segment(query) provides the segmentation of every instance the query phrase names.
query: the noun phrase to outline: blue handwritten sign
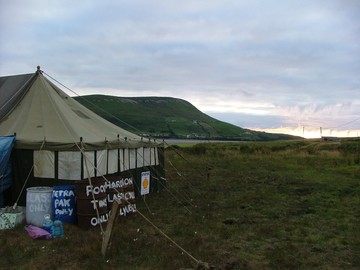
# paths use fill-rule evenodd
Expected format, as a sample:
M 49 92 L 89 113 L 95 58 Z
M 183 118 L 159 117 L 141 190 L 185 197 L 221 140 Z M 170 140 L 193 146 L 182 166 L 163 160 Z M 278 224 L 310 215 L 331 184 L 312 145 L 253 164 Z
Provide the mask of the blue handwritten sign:
M 60 220 L 64 222 L 71 223 L 76 223 L 76 219 L 77 215 L 76 210 L 76 202 L 75 195 L 74 186 L 68 185 L 70 186 L 55 186 L 53 190 L 52 197 L 53 212 L 54 220 Z

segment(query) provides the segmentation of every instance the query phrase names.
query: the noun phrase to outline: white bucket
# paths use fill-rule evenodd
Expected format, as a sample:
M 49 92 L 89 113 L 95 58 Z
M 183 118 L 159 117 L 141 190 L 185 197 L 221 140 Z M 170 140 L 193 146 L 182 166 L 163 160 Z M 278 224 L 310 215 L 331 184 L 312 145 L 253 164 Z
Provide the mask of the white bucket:
M 44 214 L 49 214 L 52 219 L 52 192 L 53 188 L 49 187 L 31 187 L 27 189 L 26 202 L 26 223 L 41 227 L 44 219 Z

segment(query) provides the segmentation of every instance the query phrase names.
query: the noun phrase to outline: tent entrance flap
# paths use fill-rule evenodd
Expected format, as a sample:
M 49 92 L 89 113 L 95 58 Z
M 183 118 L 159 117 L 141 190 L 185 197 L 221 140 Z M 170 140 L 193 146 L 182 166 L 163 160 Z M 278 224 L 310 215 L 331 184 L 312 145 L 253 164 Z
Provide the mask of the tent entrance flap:
M 3 192 L 9 188 L 11 188 L 10 187 L 12 183 L 12 168 L 11 159 L 10 159 L 13 146 L 14 146 L 15 140 L 15 136 L 0 136 L 0 207 L 1 209 L 4 205 L 4 197 Z

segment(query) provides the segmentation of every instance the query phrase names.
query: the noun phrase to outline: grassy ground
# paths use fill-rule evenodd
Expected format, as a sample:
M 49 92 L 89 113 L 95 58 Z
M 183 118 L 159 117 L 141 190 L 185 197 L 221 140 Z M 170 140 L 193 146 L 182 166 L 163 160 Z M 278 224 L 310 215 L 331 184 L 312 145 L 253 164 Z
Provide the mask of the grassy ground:
M 181 250 L 168 240 L 156 229 L 139 215 L 117 224 L 106 258 L 101 257 L 101 236 L 99 231 L 84 231 L 70 225 L 65 226 L 66 238 L 49 240 L 31 240 L 21 226 L 13 230 L 0 231 L 0 269 L 176 269 L 196 267 L 196 262 L 185 252 L 217 269 L 360 269 L 360 263 L 360 179 L 360 141 L 329 142 L 309 141 L 293 141 L 289 142 L 255 143 L 206 143 L 184 148 L 167 148 L 166 155 L 166 172 L 168 185 L 163 192 L 146 197 L 146 201 L 137 198 L 138 209 L 187 252 Z

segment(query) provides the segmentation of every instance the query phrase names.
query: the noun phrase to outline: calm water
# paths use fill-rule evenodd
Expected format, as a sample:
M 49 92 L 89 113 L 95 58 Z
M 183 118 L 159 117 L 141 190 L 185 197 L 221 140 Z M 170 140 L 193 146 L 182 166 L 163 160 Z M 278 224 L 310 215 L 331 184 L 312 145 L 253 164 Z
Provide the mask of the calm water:
M 227 143 L 232 142 L 232 143 L 236 142 L 243 143 L 243 141 L 230 141 L 212 140 L 195 140 L 177 139 L 165 139 L 165 142 L 170 145 L 181 144 L 190 144 L 207 143 L 211 143 L 215 142 L 222 143 Z

